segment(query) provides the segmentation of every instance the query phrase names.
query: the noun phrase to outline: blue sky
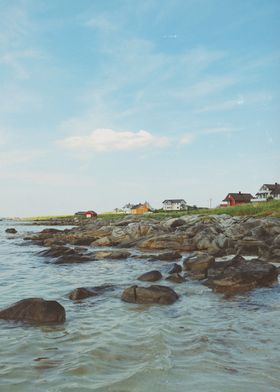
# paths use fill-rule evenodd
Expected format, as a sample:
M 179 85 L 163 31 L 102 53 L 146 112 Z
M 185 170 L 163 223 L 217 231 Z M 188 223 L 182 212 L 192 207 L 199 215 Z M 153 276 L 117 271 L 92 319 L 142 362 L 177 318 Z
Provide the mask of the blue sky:
M 280 56 L 280 2 L 276 0 L 85 0 L 0 0 L 0 216 L 24 216 L 75 212 L 82 209 L 109 211 L 130 202 L 149 201 L 153 207 L 159 207 L 165 198 L 183 198 L 191 205 L 208 206 L 210 197 L 215 206 L 230 192 L 244 191 L 254 194 L 263 183 L 280 182 L 280 144 L 279 119 L 280 78 L 279 74 Z

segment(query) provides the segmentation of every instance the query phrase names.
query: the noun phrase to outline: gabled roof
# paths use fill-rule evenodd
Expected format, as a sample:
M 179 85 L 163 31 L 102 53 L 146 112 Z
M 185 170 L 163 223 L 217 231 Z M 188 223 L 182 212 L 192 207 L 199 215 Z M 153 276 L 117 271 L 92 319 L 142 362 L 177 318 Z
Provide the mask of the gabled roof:
M 253 197 L 252 195 L 248 193 L 243 193 L 240 192 L 236 193 L 229 193 L 223 201 L 230 201 L 230 196 L 233 197 L 236 202 L 250 202 Z
M 266 184 L 262 185 L 265 186 L 270 190 L 273 195 L 275 195 L 280 194 L 280 184 L 276 183 L 272 184 Z
M 187 202 L 183 199 L 167 199 L 162 202 L 163 203 L 169 202 L 174 203 L 185 203 Z

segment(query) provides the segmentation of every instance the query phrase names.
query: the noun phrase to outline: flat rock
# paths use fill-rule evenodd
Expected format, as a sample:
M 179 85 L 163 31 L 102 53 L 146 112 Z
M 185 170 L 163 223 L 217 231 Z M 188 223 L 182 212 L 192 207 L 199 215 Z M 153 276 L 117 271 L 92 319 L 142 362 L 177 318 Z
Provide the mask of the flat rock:
M 147 272 L 138 277 L 137 279 L 143 281 L 149 281 L 153 282 L 162 279 L 162 275 L 159 271 L 155 270 L 153 270 L 148 272 Z
M 65 321 L 66 316 L 64 307 L 55 301 L 51 301 L 45 300 L 41 298 L 28 298 L 20 301 L 1 311 L 0 312 L 0 319 L 8 320 L 21 321 L 40 323 L 60 323 Z
M 128 288 L 124 290 L 121 299 L 126 302 L 141 304 L 159 304 L 166 305 L 173 304 L 179 297 L 175 291 L 170 288 L 166 286 L 157 285 L 153 285 L 149 287 L 143 287 L 133 286 Z
M 205 254 L 201 254 L 190 258 L 186 258 L 183 262 L 184 270 L 189 271 L 205 272 L 215 263 L 215 259 L 213 256 Z
M 97 260 L 108 259 L 116 260 L 119 259 L 126 259 L 131 255 L 130 252 L 123 250 L 124 251 L 118 250 L 114 250 L 110 251 L 98 251 L 93 254 L 95 259 Z

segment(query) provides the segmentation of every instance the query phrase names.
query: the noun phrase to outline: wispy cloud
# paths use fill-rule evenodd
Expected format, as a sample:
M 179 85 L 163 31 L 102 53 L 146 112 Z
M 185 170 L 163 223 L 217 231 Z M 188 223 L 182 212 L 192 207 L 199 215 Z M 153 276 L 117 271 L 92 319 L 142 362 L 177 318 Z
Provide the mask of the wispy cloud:
M 167 137 L 154 135 L 146 131 L 142 130 L 137 132 L 127 131 L 117 131 L 110 129 L 97 129 L 86 136 L 74 136 L 68 137 L 58 142 L 58 144 L 65 148 L 77 150 L 83 149 L 84 150 L 89 150 L 97 152 L 118 151 L 126 151 L 151 147 L 161 148 L 166 146 L 171 142 Z
M 272 98 L 271 94 L 265 93 L 258 93 L 254 94 L 240 95 L 238 97 L 220 102 L 213 103 L 205 106 L 197 110 L 198 113 L 210 112 L 215 111 L 224 111 L 231 110 L 236 108 L 254 104 L 265 104 L 269 103 L 272 99 Z
M 33 50 L 30 49 L 26 50 L 10 51 L 0 54 L 0 64 L 4 65 L 8 67 L 13 70 L 15 74 L 18 79 L 28 79 L 30 75 L 30 71 L 26 65 L 26 61 L 35 59 L 37 60 L 43 58 L 42 54 L 38 51 Z

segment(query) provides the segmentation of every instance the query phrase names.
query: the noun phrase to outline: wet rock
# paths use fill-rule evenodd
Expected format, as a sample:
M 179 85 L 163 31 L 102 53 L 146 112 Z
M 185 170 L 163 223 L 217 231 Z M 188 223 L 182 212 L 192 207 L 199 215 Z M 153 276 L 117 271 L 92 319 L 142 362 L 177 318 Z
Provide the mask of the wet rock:
M 95 257 L 87 256 L 82 254 L 78 254 L 74 253 L 76 254 L 65 254 L 57 258 L 54 262 L 54 264 L 67 264 L 84 263 L 96 260 L 93 258 Z
M 165 252 L 160 254 L 151 256 L 152 261 L 153 260 L 168 261 L 172 261 L 176 260 L 181 259 L 182 255 L 178 252 Z
M 81 252 L 75 249 L 69 248 L 65 246 L 55 246 L 53 247 L 49 248 L 51 249 L 44 250 L 38 253 L 39 256 L 48 257 L 59 257 L 63 255 L 71 255 L 80 254 Z
M 83 287 L 77 288 L 70 292 L 68 297 L 72 300 L 79 300 L 84 299 L 90 297 L 97 296 L 109 290 L 114 290 L 114 286 L 110 284 L 106 284 L 102 285 L 93 287 Z
M 93 254 L 95 259 L 97 260 L 108 259 L 115 260 L 122 259 L 126 259 L 131 255 L 130 252 L 129 252 L 125 250 L 114 250 L 110 251 L 98 251 L 94 253 Z
M 185 271 L 205 272 L 214 264 L 215 260 L 216 259 L 212 256 L 207 254 L 203 254 L 199 255 L 199 254 L 195 256 L 190 258 L 186 258 L 183 262 L 183 266 Z
M 162 275 L 159 271 L 155 270 L 144 273 L 136 279 L 143 281 L 149 281 L 153 282 L 162 279 Z
M 133 286 L 125 289 L 122 295 L 121 299 L 126 302 L 141 304 L 159 304 L 166 305 L 173 304 L 179 297 L 177 293 L 169 287 L 157 285 L 153 285 L 149 287 L 143 287 Z
M 176 263 L 174 263 L 171 268 L 168 272 L 169 274 L 178 273 L 182 272 L 182 266 Z
M 224 293 L 230 295 L 247 291 L 259 287 L 270 287 L 277 283 L 278 272 L 276 267 L 259 259 L 246 260 L 241 256 L 235 256 L 231 261 L 215 263 L 208 271 L 208 278 L 205 284 L 216 292 Z
M 0 319 L 8 320 L 21 321 L 40 323 L 60 323 L 65 321 L 65 311 L 64 307 L 55 301 L 48 301 L 41 298 L 28 298 L 20 301 L 1 311 L 0 312 Z
M 4 231 L 7 233 L 12 234 L 16 234 L 17 232 L 18 231 L 14 228 L 8 228 Z
M 171 281 L 175 283 L 181 283 L 185 282 L 186 279 L 181 275 L 178 273 L 173 273 L 171 274 L 165 279 Z

